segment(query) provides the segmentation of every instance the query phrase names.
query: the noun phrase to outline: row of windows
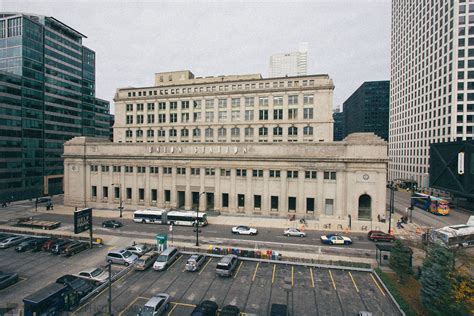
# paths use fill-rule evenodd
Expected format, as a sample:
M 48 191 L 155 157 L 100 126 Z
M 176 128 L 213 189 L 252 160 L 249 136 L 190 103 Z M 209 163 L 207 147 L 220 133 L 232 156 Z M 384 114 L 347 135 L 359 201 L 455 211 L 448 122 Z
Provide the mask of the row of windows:
M 167 114 L 151 114 L 143 115 L 139 114 L 137 115 L 126 115 L 125 120 L 126 124 L 146 124 L 154 124 L 156 117 L 158 123 L 167 123 Z M 298 120 L 298 109 L 288 109 L 286 112 L 288 116 L 284 117 L 284 109 L 273 109 L 273 120 Z M 231 111 L 229 116 L 229 111 L 218 111 L 218 121 L 222 122 L 230 120 L 232 122 L 237 122 L 241 120 L 241 111 Z M 178 113 L 170 113 L 168 116 L 168 123 L 185 122 L 190 122 L 191 118 L 190 113 L 181 113 L 181 120 L 178 121 Z M 314 119 L 314 108 L 303 108 L 303 120 Z M 269 120 L 269 110 L 258 110 L 258 120 L 263 121 Z M 255 110 L 245 110 L 244 115 L 244 121 L 254 121 Z M 215 112 L 207 111 L 205 113 L 205 122 L 215 122 Z M 194 112 L 192 115 L 192 122 L 201 122 L 202 112 Z M 147 120 L 145 121 L 145 116 Z
M 305 211 L 312 214 L 316 209 L 315 198 L 309 197 L 305 197 Z M 293 196 L 289 196 L 287 201 L 288 212 L 295 212 L 298 206 L 297 197 Z M 271 211 L 277 211 L 281 208 L 280 203 L 280 196 L 270 196 L 270 205 Z M 325 215 L 333 215 L 334 199 L 325 199 Z M 262 208 L 262 195 L 253 195 L 253 208 L 259 210 Z M 236 201 L 237 207 L 241 208 L 245 207 L 246 194 L 236 194 Z M 222 193 L 221 204 L 223 208 L 229 208 L 229 193 Z M 158 189 L 151 189 L 150 194 L 151 202 L 157 203 L 158 198 Z M 169 204 L 171 201 L 171 190 L 164 190 L 163 194 L 164 202 Z M 102 199 L 109 199 L 109 186 L 102 186 Z M 145 200 L 145 188 L 138 188 L 138 200 L 142 202 Z M 127 187 L 125 190 L 125 199 L 130 201 L 132 198 L 132 188 Z M 97 186 L 91 186 L 91 196 L 93 200 L 97 198 Z M 114 186 L 114 199 L 120 199 L 120 187 Z
M 152 96 L 174 94 L 182 94 L 210 92 L 223 91 L 248 90 L 252 89 L 275 88 L 283 88 L 287 87 L 289 88 L 302 86 L 303 87 L 310 86 L 314 86 L 315 83 L 314 80 L 303 80 L 300 82 L 299 80 L 291 81 L 283 81 L 270 83 L 270 82 L 251 83 L 243 84 L 220 85 L 218 86 L 215 85 L 211 86 L 188 87 L 169 89 L 151 90 L 145 91 L 147 90 L 139 91 L 128 91 L 128 97 Z
M 201 175 L 201 169 L 204 169 L 204 174 L 207 176 L 214 176 L 216 173 L 216 168 L 194 168 L 190 168 L 190 175 Z M 136 167 L 137 173 L 146 173 L 146 166 L 123 166 L 124 168 L 125 173 L 133 173 Z M 250 169 L 249 174 L 256 178 L 263 178 L 264 169 Z M 317 179 L 317 170 L 306 170 L 304 173 L 305 179 Z M 336 180 L 336 171 L 324 171 L 324 180 Z M 287 170 L 287 178 L 294 179 L 299 178 L 299 172 L 304 172 L 297 170 Z M 231 168 L 218 168 L 221 177 L 231 177 Z M 281 170 L 269 169 L 269 178 L 280 178 L 281 174 Z M 247 177 L 247 173 L 248 169 L 236 168 L 236 177 Z M 159 166 L 148 166 L 150 174 L 159 174 Z M 181 175 L 186 175 L 186 167 L 176 167 L 176 174 Z M 173 167 L 162 167 L 163 171 L 163 174 L 172 174 Z M 99 172 L 99 165 L 90 165 L 90 172 Z M 110 168 L 106 165 L 102 165 L 100 168 L 102 172 L 109 172 Z M 113 172 L 121 172 L 122 166 L 112 166 Z
M 290 126 L 287 130 L 287 136 L 298 136 L 298 128 L 294 126 Z M 314 128 L 311 126 L 303 126 L 303 135 L 310 136 L 314 134 Z M 269 135 L 269 128 L 265 127 L 260 127 L 258 130 L 258 136 L 265 136 Z M 273 127 L 273 136 L 283 136 L 283 127 Z M 217 137 L 226 137 L 228 129 L 222 127 L 217 130 Z M 230 129 L 230 133 L 232 137 L 240 137 L 240 128 L 235 127 Z M 254 137 L 254 128 L 249 127 L 244 129 L 245 137 Z M 214 137 L 214 128 L 206 128 L 204 132 L 205 137 Z M 177 137 L 178 133 L 178 129 L 172 128 L 167 131 L 169 137 Z M 192 137 L 201 137 L 201 129 L 196 128 L 192 130 Z M 188 137 L 190 133 L 189 129 L 185 128 L 180 130 L 181 137 Z M 135 131 L 135 136 L 139 138 L 144 137 L 144 130 L 139 129 Z M 158 137 L 166 137 L 166 130 L 161 129 L 156 131 Z M 155 131 L 149 128 L 146 132 L 146 137 L 155 137 Z M 124 135 L 128 138 L 134 137 L 132 130 L 126 130 Z

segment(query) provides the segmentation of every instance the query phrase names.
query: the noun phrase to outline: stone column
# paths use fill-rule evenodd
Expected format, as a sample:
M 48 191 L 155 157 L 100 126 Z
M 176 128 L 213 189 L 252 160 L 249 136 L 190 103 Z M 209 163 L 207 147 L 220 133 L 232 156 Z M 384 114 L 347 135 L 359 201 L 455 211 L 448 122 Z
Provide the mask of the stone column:
M 186 210 L 190 210 L 192 207 L 192 196 L 190 187 L 191 177 L 191 170 L 190 166 L 185 168 L 186 172 L 186 179 L 185 198 L 185 208 Z
M 269 171 L 268 169 L 264 169 L 263 172 L 263 187 L 264 187 L 262 199 L 262 212 L 269 213 L 271 210 L 270 203 L 269 184 Z
M 345 204 L 346 196 L 345 191 L 346 175 L 344 171 L 337 171 L 336 176 L 336 196 L 334 208 L 334 215 L 339 217 L 344 220 L 346 216 L 347 218 L 347 212 L 345 208 Z
M 175 167 L 171 167 L 172 169 L 171 179 L 170 200 L 170 207 L 172 207 L 176 208 L 177 206 L 177 192 L 176 188 L 177 168 Z
M 245 212 L 249 211 L 250 213 L 254 211 L 252 184 L 252 176 L 253 170 L 251 169 L 247 169 L 246 186 L 246 197 L 247 195 L 245 202 Z
M 235 213 L 238 209 L 236 191 L 236 170 L 235 168 L 231 168 L 230 182 L 231 184 L 229 195 L 229 213 L 233 212 Z
M 144 191 L 145 189 L 144 196 L 145 205 L 150 206 L 151 204 L 151 192 L 150 177 L 150 173 L 149 166 L 146 166 L 145 169 L 145 184 Z
M 164 184 L 163 175 L 164 177 L 163 171 L 163 167 L 161 166 L 159 166 L 158 180 L 159 186 L 158 184 L 157 201 L 157 206 L 160 207 L 164 207 L 165 203 L 164 202 L 164 189 L 163 182 Z
M 324 207 L 324 198 L 325 200 L 324 193 L 324 171 L 318 171 L 317 174 L 317 192 L 316 203 L 315 201 L 316 206 L 315 215 L 323 215 L 325 214 Z
M 214 209 L 220 211 L 222 208 L 221 198 L 220 181 L 220 172 L 219 168 L 216 168 L 215 171 L 215 176 L 214 195 Z
M 304 183 L 305 171 L 303 170 L 299 170 L 298 173 L 298 181 L 297 186 L 298 184 L 297 200 L 297 204 L 296 213 L 304 216 L 306 210 L 305 205 Z
M 207 198 L 206 194 L 202 194 L 204 191 L 205 193 L 205 168 L 199 168 L 201 169 L 200 174 L 200 186 L 199 207 L 199 211 L 203 212 L 206 210 Z
M 281 169 L 281 175 L 280 173 L 281 179 L 281 195 L 280 208 L 283 216 L 287 217 L 288 213 L 288 193 L 287 195 L 288 190 L 287 175 L 287 170 L 285 170 Z

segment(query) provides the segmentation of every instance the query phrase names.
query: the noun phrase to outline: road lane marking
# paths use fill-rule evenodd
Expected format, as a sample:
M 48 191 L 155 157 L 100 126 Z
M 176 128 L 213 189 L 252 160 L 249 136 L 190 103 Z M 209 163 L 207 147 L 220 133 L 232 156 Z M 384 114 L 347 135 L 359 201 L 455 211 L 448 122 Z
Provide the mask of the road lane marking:
M 174 305 L 173 306 L 171 310 L 169 311 L 167 315 L 169 316 L 172 315 L 172 314 L 174 310 L 178 305 L 173 303 L 170 303 Z
M 373 280 L 373 281 L 376 285 L 382 294 L 384 297 L 385 295 L 385 293 L 384 292 L 374 277 L 373 278 L 372 272 L 370 275 Z
M 310 267 L 310 272 L 312 284 L 312 288 L 316 287 L 315 286 L 314 283 L 314 279 L 312 267 Z
M 331 272 L 332 271 L 328 269 L 330 277 L 331 278 L 334 290 L 337 290 L 335 282 Z
M 275 263 L 273 267 L 272 280 L 272 285 L 274 283 L 275 273 L 276 268 L 276 264 Z
M 294 266 L 292 266 L 291 282 L 292 288 L 294 287 Z
M 353 277 L 350 271 L 348 272 L 351 279 L 353 283 L 357 293 L 359 293 L 359 290 Z
M 211 257 L 205 265 L 201 270 L 199 273 L 200 276 L 202 273 L 210 262 L 211 262 L 213 258 Z
M 260 262 L 257 262 L 257 264 L 252 278 L 252 282 L 255 280 L 256 274 L 257 273 Z
M 122 316 L 130 307 L 134 305 L 137 300 L 142 299 L 146 300 L 147 302 L 149 299 L 150 298 L 140 297 L 142 296 L 137 296 L 134 300 L 123 309 L 119 314 L 119 316 Z
M 243 263 L 243 261 L 241 261 L 234 276 L 234 280 L 236 278 L 238 274 Z

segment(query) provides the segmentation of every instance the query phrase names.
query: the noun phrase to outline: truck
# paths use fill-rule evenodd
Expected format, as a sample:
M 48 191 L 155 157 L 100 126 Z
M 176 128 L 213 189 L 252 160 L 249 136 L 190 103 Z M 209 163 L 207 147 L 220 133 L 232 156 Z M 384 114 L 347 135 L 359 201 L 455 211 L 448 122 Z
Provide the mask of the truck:
M 25 217 L 23 218 L 17 218 L 16 222 L 16 226 L 28 227 L 33 228 L 39 228 L 45 230 L 50 230 L 58 228 L 61 224 L 61 222 L 51 221 L 36 220 L 32 217 Z
M 28 296 L 23 299 L 24 307 L 24 316 L 43 315 L 54 315 L 64 310 L 71 310 L 79 304 L 79 294 L 65 284 L 56 283 L 52 283 Z

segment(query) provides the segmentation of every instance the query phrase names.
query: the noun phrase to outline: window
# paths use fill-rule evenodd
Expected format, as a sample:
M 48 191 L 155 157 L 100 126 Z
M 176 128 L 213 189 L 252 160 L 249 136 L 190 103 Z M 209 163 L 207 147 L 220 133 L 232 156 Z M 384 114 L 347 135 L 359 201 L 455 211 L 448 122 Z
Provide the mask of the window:
M 252 107 L 254 106 L 254 102 L 255 98 L 253 97 L 245 97 L 245 106 L 248 107 Z
M 114 197 L 115 199 L 119 199 L 120 197 L 120 187 L 114 187 Z
M 268 104 L 268 97 L 259 97 L 259 106 L 268 106 L 269 102 Z
M 195 128 L 194 130 L 193 128 L 193 136 L 196 137 L 200 137 L 201 135 L 201 130 L 199 128 Z
M 207 128 L 205 131 L 205 137 L 208 138 L 212 138 L 213 136 L 213 129 L 211 128 Z
M 163 167 L 163 174 L 172 174 L 172 167 Z
M 181 130 L 181 137 L 188 137 L 189 135 L 189 130 L 185 128 Z
M 226 108 L 227 106 L 227 99 L 218 99 L 218 107 L 221 108 Z
M 262 128 L 259 128 L 259 136 L 267 136 L 268 134 L 268 128 L 264 127 L 260 127 Z
M 165 137 L 165 130 L 161 129 L 157 131 L 158 135 L 158 137 Z
M 181 122 L 189 122 L 190 118 L 190 114 L 188 113 L 182 113 L 181 116 Z
M 138 166 L 137 169 L 137 173 L 145 173 L 146 171 L 146 167 L 142 166 Z
M 258 170 L 254 169 L 252 173 L 253 177 L 261 177 L 259 178 L 263 177 L 263 170 Z
M 305 171 L 305 179 L 316 179 L 317 177 L 317 171 Z
M 101 166 L 101 171 L 104 172 L 109 172 L 109 166 L 103 166 L 105 165 Z
M 277 211 L 279 207 L 279 197 L 277 196 L 271 196 L 271 210 L 275 210 Z
M 195 100 L 194 99 L 193 104 L 194 109 L 201 109 L 201 100 Z
M 313 119 L 313 108 L 304 108 L 303 111 L 304 119 Z
M 305 105 L 310 105 L 314 104 L 314 97 L 313 95 L 305 94 L 303 97 L 304 106 Z
M 131 200 L 132 198 L 132 188 L 126 188 L 126 198 L 127 200 Z
M 150 137 L 154 137 L 154 131 L 150 129 L 148 130 L 147 131 L 147 137 L 152 138 Z
M 327 180 L 336 180 L 336 172 L 332 172 L 326 171 L 324 173 L 324 179 Z
M 153 103 L 147 103 L 147 110 L 150 111 L 154 111 L 155 107 L 155 104 Z
M 280 178 L 280 170 L 270 170 L 269 173 L 270 178 Z
M 92 186 L 91 189 L 91 194 L 92 198 L 96 198 L 97 196 L 97 186 Z
M 155 166 L 151 166 L 150 169 L 150 174 L 158 174 L 159 172 L 159 167 Z
M 245 131 L 245 136 L 248 137 L 253 137 L 254 133 L 254 129 L 251 127 L 247 127 L 246 129 L 245 127 L 244 133 Z
M 93 172 L 98 172 L 98 166 L 96 165 L 90 165 L 90 171 Z
M 306 198 L 306 212 L 309 213 L 314 213 L 314 209 L 315 199 L 313 198 Z
M 133 173 L 133 166 L 125 166 L 125 173 Z
M 229 194 L 227 193 L 222 193 L 222 207 L 228 208 L 229 206 Z
M 295 212 L 296 210 L 296 197 L 290 197 L 292 196 L 288 197 L 288 211 L 291 212 Z
M 172 137 L 176 137 L 177 135 L 177 130 L 174 128 L 173 128 L 169 130 L 169 136 Z
M 290 120 L 294 120 L 298 118 L 298 109 L 288 109 L 288 119 Z
M 158 110 L 165 110 L 166 108 L 166 103 L 164 102 L 158 102 Z
M 246 110 L 245 113 L 245 121 L 253 121 L 254 119 L 254 111 L 252 110 Z
M 158 122 L 161 123 L 165 123 L 166 121 L 166 115 L 164 114 L 158 114 Z
M 196 112 L 194 113 L 193 114 L 193 121 L 196 122 L 200 122 L 201 120 L 201 112 Z
M 227 132 L 226 128 L 222 127 L 218 129 L 218 137 L 226 137 L 226 130 Z
M 292 126 L 288 128 L 288 135 L 291 136 L 296 136 L 298 135 L 298 131 L 297 127 L 293 126 Z
M 254 195 L 254 208 L 256 209 L 260 209 L 261 207 L 261 195 Z
M 298 178 L 298 171 L 292 170 L 288 170 L 287 173 L 287 178 Z
M 138 104 L 136 105 L 137 107 L 137 111 L 143 111 L 144 109 L 144 105 L 142 104 Z
M 133 104 L 126 104 L 126 110 L 127 112 L 132 111 L 133 111 Z
M 176 170 L 178 175 L 185 175 L 186 173 L 186 168 L 182 167 L 177 167 Z
M 126 133 L 126 137 L 132 137 L 132 131 L 131 130 L 127 130 Z
M 240 107 L 240 98 L 232 98 L 231 101 L 231 106 L 234 107 Z
M 276 120 L 282 120 L 283 118 L 283 109 L 275 109 L 273 112 L 273 119 Z
M 288 105 L 297 105 L 298 103 L 298 95 L 289 95 L 288 98 Z
M 283 96 L 275 96 L 273 99 L 273 103 L 274 107 L 275 105 L 279 105 L 282 106 L 283 104 Z
M 113 166 L 113 172 L 121 172 L 121 166 Z
M 239 137 L 240 135 L 240 129 L 237 127 L 235 127 L 231 129 L 231 136 L 235 138 L 235 137 Z
M 268 120 L 268 110 L 259 110 L 259 120 Z
M 282 136 L 282 128 L 280 127 L 274 127 L 273 130 L 273 135 L 276 136 Z
M 332 199 L 325 199 L 325 214 L 328 215 L 333 215 L 334 200 Z
M 164 198 L 165 202 L 169 203 L 171 199 L 171 191 L 169 190 L 164 190 Z
M 214 176 L 215 174 L 215 169 L 213 168 L 205 168 L 205 175 L 208 176 Z
M 136 137 L 143 137 L 143 130 L 142 130 L 138 129 L 140 130 L 136 130 Z
M 223 177 L 229 177 L 231 174 L 231 170 L 229 169 L 220 169 L 220 176 Z
M 131 115 L 127 115 L 126 118 L 126 124 L 133 124 L 133 116 Z
M 156 202 L 157 200 L 157 189 L 151 189 L 151 200 L 152 202 Z
M 181 108 L 184 109 L 189 109 L 189 101 L 181 101 Z
M 144 188 L 140 188 L 138 189 L 139 195 L 139 201 L 143 201 L 144 199 Z
M 191 175 L 200 175 L 200 168 L 191 168 Z
M 239 177 L 246 177 L 247 175 L 247 170 L 245 169 L 236 169 L 236 175 Z
M 212 99 L 207 99 L 209 100 L 205 100 L 205 105 L 206 109 L 210 109 L 214 108 L 214 100 Z
M 245 207 L 245 195 L 243 194 L 238 194 L 237 197 L 238 203 L 238 207 Z
M 214 112 L 205 112 L 205 121 L 208 122 L 213 122 L 214 120 Z
M 303 129 L 303 133 L 306 137 L 307 136 L 313 135 L 313 127 L 309 126 L 305 126 Z
M 177 103 L 175 100 L 174 102 L 170 102 L 170 110 L 176 110 L 177 108 Z
M 240 111 L 232 111 L 231 113 L 232 117 L 231 115 L 231 120 L 232 122 L 239 121 L 240 119 Z
M 218 121 L 221 122 L 226 121 L 227 119 L 227 111 L 219 111 L 218 116 Z
M 171 113 L 170 116 L 170 123 L 176 123 L 177 121 L 177 113 Z

